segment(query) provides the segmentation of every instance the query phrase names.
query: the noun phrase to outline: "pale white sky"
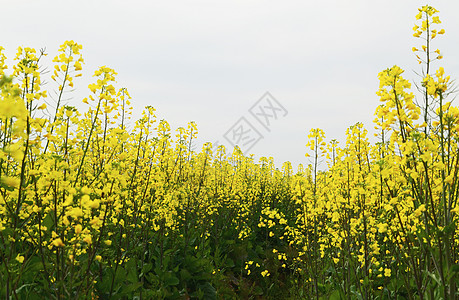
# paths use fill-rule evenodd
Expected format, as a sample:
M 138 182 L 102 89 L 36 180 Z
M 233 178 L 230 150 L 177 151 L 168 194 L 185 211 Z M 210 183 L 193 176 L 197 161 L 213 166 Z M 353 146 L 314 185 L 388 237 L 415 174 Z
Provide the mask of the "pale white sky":
M 344 145 L 346 128 L 360 121 L 372 132 L 373 111 L 380 102 L 375 93 L 379 85 L 377 73 L 396 64 L 406 70 L 405 79 L 418 79 L 413 71 L 421 71 L 410 48 L 419 45 L 419 41 L 411 35 L 417 9 L 426 2 L 391 0 L 378 1 L 358 0 L 309 1 L 301 0 L 268 1 L 264 0 L 198 1 L 152 1 L 84 0 L 71 3 L 64 1 L 3 1 L 0 22 L 1 33 L 0 44 L 11 59 L 18 46 L 46 47 L 50 63 L 61 43 L 71 39 L 83 45 L 83 54 L 86 64 L 82 67 L 86 76 L 75 82 L 77 90 L 73 95 L 73 101 L 78 102 L 88 93 L 87 87 L 93 73 L 99 66 L 106 65 L 118 71 L 117 85 L 129 89 L 137 117 L 145 105 L 156 107 L 158 118 L 164 118 L 175 128 L 186 125 L 189 120 L 198 123 L 200 141 L 218 141 L 227 146 L 231 145 L 223 136 L 242 116 L 264 137 L 249 150 L 257 156 L 273 156 L 278 166 L 287 159 L 295 165 L 308 162 L 304 155 L 306 151 L 307 135 L 311 128 L 322 127 L 328 139 L 336 138 Z M 459 77 L 459 1 L 430 1 L 430 4 L 439 10 L 446 34 L 435 40 L 433 47 L 440 49 L 445 57 L 441 64 L 454 80 Z M 268 91 L 289 113 L 271 122 L 268 132 L 248 111 Z

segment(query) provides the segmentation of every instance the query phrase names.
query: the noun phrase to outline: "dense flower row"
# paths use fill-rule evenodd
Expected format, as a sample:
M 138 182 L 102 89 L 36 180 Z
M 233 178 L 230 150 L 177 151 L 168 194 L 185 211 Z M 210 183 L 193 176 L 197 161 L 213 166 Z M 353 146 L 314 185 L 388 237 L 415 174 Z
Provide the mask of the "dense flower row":
M 402 77 L 403 70 L 395 66 L 379 73 L 380 88 L 377 93 L 382 103 L 377 109 L 375 122 L 380 142 L 373 145 L 368 141 L 366 129 L 359 123 L 348 129 L 346 144 L 341 148 L 335 140 L 327 142 L 321 129 L 311 129 L 307 146 L 310 165 L 295 172 L 287 161 L 279 171 L 270 158 L 255 162 L 236 149 L 230 154 L 221 145 L 214 153 L 209 143 L 199 152 L 192 151 L 198 128 L 193 122 L 173 133 L 165 120 L 157 121 L 153 107 L 146 107 L 141 118 L 130 128 L 130 97 L 126 88 L 115 88 L 116 71 L 104 66 L 95 72 L 95 82 L 89 85 L 90 94 L 82 101 L 89 107 L 84 114 L 65 104 L 63 95 L 74 86 L 74 78 L 81 76 L 83 60 L 80 45 L 72 41 L 65 42 L 59 50 L 51 79 L 59 85 L 54 101 L 48 100 L 48 93 L 42 89 L 43 70 L 39 61 L 46 54 L 30 48 L 19 48 L 12 76 L 6 76 L 5 58 L 0 47 L 0 202 L 0 293 L 1 297 L 74 299 L 87 298 L 195 298 L 276 297 L 288 295 L 292 298 L 329 296 L 365 298 L 402 296 L 409 299 L 431 297 L 453 298 L 457 293 L 459 240 L 458 233 L 459 109 L 447 101 L 451 88 L 450 78 L 441 67 L 434 74 L 429 72 L 433 61 L 442 58 L 439 50 L 431 51 L 432 39 L 445 31 L 432 28 L 441 22 L 434 7 L 423 6 L 416 17 L 422 23 L 414 27 L 414 36 L 425 40 L 416 58 L 426 67 L 419 88 L 422 100 L 415 101 L 410 82 Z M 326 159 L 328 171 L 321 171 L 318 164 Z

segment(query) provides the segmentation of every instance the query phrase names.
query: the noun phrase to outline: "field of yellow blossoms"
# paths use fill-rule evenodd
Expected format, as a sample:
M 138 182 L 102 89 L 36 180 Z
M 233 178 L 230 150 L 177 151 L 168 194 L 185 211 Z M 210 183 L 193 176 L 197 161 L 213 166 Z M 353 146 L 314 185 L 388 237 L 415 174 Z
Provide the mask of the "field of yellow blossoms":
M 414 35 L 421 43 L 413 49 L 421 68 L 419 82 L 412 84 L 402 77 L 404 71 L 396 65 L 379 73 L 380 87 L 377 93 L 381 103 L 376 112 L 375 124 L 379 142 L 371 145 L 366 129 L 359 122 L 348 129 L 346 141 L 341 145 L 335 140 L 327 141 L 323 130 L 312 129 L 306 141 L 310 164 L 293 171 L 289 162 L 276 170 L 272 158 L 262 158 L 257 162 L 243 155 L 237 147 L 230 152 L 221 145 L 213 153 L 211 144 L 205 144 L 200 152 L 190 150 L 197 134 L 197 126 L 192 122 L 172 133 L 166 120 L 156 120 L 154 108 L 147 106 L 134 126 L 127 126 L 132 108 L 128 91 L 115 86 L 115 71 L 105 66 L 97 70 L 84 102 L 88 110 L 83 114 L 63 100 L 64 93 L 72 88 L 74 80 L 82 74 L 82 46 L 72 41 L 63 44 L 53 62 L 51 78 L 60 86 L 52 101 L 41 80 L 45 67 L 40 63 L 45 52 L 19 47 L 11 73 L 5 74 L 7 57 L 0 52 L 0 299 L 15 299 L 459 299 L 459 231 L 457 226 L 459 211 L 459 109 L 452 104 L 454 85 L 443 68 L 437 66 L 442 56 L 433 44 L 444 32 L 436 9 L 424 5 L 416 16 Z M 327 161 L 327 171 L 318 170 L 319 160 Z

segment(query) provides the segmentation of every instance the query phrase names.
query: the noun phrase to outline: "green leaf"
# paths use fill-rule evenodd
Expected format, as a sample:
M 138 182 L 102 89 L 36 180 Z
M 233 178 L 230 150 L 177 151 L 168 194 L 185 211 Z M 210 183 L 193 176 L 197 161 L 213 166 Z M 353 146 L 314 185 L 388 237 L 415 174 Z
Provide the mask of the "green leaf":
M 180 281 L 179 280 L 173 273 L 165 273 L 167 274 L 165 278 L 164 282 L 166 286 L 171 286 L 178 285 Z
M 126 286 L 126 287 L 123 288 L 122 293 L 123 294 L 128 294 L 135 291 L 141 287 L 142 285 L 142 283 L 141 282 L 137 282 Z
M 217 293 L 215 288 L 208 282 L 207 282 L 202 286 L 200 288 L 204 293 L 204 299 L 208 299 L 210 300 L 217 299 Z
M 338 300 L 342 299 L 340 295 L 340 294 L 339 290 L 334 290 L 330 295 L 329 300 Z
M 126 275 L 126 279 L 130 282 L 132 283 L 136 283 L 140 280 L 139 279 L 137 275 L 135 261 L 133 260 L 129 260 L 127 263 L 125 268 L 127 273 Z
M 451 223 L 444 228 L 443 231 L 446 235 L 449 235 L 454 232 L 456 228 L 456 224 L 453 222 Z
M 451 272 L 457 273 L 458 271 L 459 273 L 459 264 L 455 264 L 451 266 Z
M 182 281 L 187 281 L 192 278 L 192 277 L 189 271 L 185 269 L 181 269 L 183 270 L 180 270 L 180 276 Z
M 435 274 L 428 271 L 424 271 L 439 285 L 441 285 L 441 281 L 439 277 Z
M 146 264 L 145 263 L 142 269 L 142 273 L 146 274 L 147 273 L 152 269 L 153 265 L 150 263 Z
M 44 218 L 42 222 L 42 226 L 46 226 L 48 230 L 49 231 L 53 226 L 53 219 L 51 214 L 47 214 L 45 218 Z
M 32 287 L 37 284 L 33 283 L 28 283 L 30 284 L 25 284 L 20 287 L 17 290 L 16 288 L 16 292 L 15 290 L 16 294 L 20 294 L 22 290 L 28 287 Z
M 226 267 L 231 268 L 233 268 L 235 265 L 234 261 L 230 258 L 227 258 L 226 261 Z

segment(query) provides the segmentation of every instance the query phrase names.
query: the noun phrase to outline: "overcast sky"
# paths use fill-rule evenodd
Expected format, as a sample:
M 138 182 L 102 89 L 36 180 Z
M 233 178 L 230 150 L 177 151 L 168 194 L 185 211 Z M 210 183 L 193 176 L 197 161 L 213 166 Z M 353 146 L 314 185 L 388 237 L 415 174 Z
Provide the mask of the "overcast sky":
M 129 88 L 136 116 L 147 104 L 156 107 L 158 118 L 167 120 L 173 129 L 192 121 L 198 124 L 200 141 L 218 142 L 229 147 L 235 136 L 230 134 L 240 129 L 256 131 L 256 144 L 251 144 L 250 153 L 260 156 L 274 157 L 278 167 L 284 161 L 308 164 L 305 156 L 308 131 L 317 126 L 325 131 L 327 139 L 336 138 L 344 145 L 346 128 L 360 121 L 373 133 L 373 113 L 380 100 L 375 94 L 379 85 L 377 73 L 396 64 L 406 70 L 404 77 L 411 80 L 420 80 L 413 71 L 421 71 L 410 48 L 420 45 L 420 41 L 412 36 L 417 8 L 426 2 L 391 0 L 378 1 L 360 0 L 309 1 L 301 0 L 268 1 L 264 0 L 198 1 L 83 1 L 25 1 L 2 1 L 0 23 L 1 28 L 0 43 L 6 50 L 8 57 L 13 57 L 18 46 L 41 48 L 46 47 L 49 61 L 56 55 L 59 45 L 66 40 L 73 40 L 83 45 L 85 77 L 75 81 L 76 89 L 73 101 L 79 101 L 89 93 L 87 86 L 94 71 L 100 66 L 106 65 L 118 71 L 117 86 Z M 434 41 L 433 48 L 439 48 L 444 56 L 440 64 L 453 79 L 459 77 L 459 1 L 430 1 L 440 12 L 441 25 L 447 32 Z M 263 126 L 263 116 L 249 113 L 259 111 L 262 106 L 266 115 L 276 111 L 277 120 L 270 118 L 269 126 Z M 267 91 L 274 99 L 257 102 Z M 239 141 L 248 143 L 250 139 Z

